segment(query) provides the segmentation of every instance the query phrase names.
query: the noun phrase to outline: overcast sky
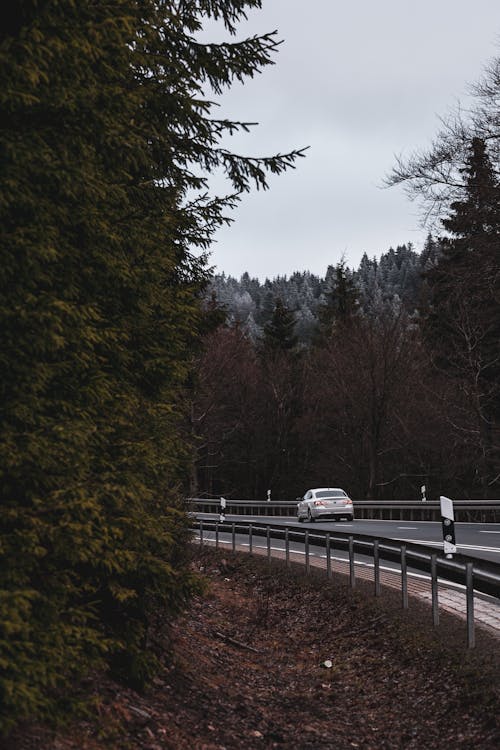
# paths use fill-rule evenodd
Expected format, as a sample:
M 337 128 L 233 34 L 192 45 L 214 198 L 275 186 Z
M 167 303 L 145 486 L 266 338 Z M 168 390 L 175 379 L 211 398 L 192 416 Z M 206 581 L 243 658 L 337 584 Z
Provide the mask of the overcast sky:
M 428 230 L 421 228 L 418 206 L 408 200 L 401 188 L 382 189 L 383 178 L 395 163 L 395 156 L 428 146 L 439 128 L 439 118 L 461 101 L 467 103 L 468 86 L 480 78 L 488 62 L 500 52 L 500 0 L 287 0 L 263 0 L 263 9 L 250 14 L 248 22 L 241 24 L 236 38 L 277 29 L 283 42 L 274 64 L 244 85 L 236 85 L 224 95 L 218 115 L 260 123 L 250 134 L 235 137 L 225 144 L 238 153 L 264 156 L 310 145 L 307 155 L 287 174 L 270 178 L 270 190 L 246 195 L 232 215 L 234 223 L 218 232 L 209 258 L 216 271 L 239 277 L 245 270 L 262 280 L 304 269 L 323 276 L 329 264 L 336 264 L 344 254 L 349 267 L 357 267 L 363 253 L 378 257 L 392 246 L 412 242 L 418 251 Z M 220 35 L 210 27 L 210 40 L 220 41 Z

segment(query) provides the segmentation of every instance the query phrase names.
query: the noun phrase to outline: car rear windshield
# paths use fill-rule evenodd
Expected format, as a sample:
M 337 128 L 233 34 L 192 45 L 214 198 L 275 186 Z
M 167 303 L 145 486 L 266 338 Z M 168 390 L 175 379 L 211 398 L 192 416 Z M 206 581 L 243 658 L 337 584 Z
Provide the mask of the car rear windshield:
M 322 491 L 315 493 L 315 496 L 319 498 L 338 497 L 347 497 L 346 493 L 341 490 L 337 490 L 339 491 Z

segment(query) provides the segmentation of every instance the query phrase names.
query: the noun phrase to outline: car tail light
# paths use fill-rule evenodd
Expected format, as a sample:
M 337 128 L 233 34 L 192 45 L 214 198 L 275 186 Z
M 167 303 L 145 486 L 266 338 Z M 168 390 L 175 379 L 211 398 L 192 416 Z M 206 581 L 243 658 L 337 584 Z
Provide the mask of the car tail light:
M 324 501 L 320 500 L 315 500 L 314 502 L 314 506 L 323 506 L 325 505 Z

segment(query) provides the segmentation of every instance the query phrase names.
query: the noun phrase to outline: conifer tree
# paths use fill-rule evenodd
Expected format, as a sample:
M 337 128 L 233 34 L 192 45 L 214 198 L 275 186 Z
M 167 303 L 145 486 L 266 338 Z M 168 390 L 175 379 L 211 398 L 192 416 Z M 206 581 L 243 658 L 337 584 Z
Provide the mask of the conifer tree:
M 155 0 L 118 0 L 114 3 L 20 0 L 0 25 L 0 331 L 1 402 L 0 445 L 0 662 L 7 666 L 0 677 L 0 727 L 4 730 L 19 718 L 53 715 L 56 691 L 93 665 L 105 662 L 138 686 L 148 678 L 153 667 L 147 635 L 156 610 L 171 618 L 197 585 L 187 563 L 188 524 L 181 499 L 190 456 L 182 423 L 182 391 L 187 381 L 200 317 L 199 296 L 207 274 L 203 252 L 234 199 L 205 198 L 207 171 L 222 167 L 235 193 L 266 185 L 266 171 L 280 172 L 293 164 L 298 152 L 262 160 L 237 156 L 221 146 L 221 135 L 249 126 L 213 117 L 206 89 L 219 93 L 234 80 L 243 80 L 270 63 L 278 43 L 274 34 L 221 44 L 201 44 L 194 37 L 206 16 L 221 21 L 232 34 L 247 9 L 260 7 L 260 0 L 206 0 L 178 3 Z
M 279 297 L 276 301 L 275 306 L 271 320 L 264 328 L 264 348 L 269 351 L 292 351 L 297 345 L 297 338 L 294 333 L 295 323 L 295 316 L 282 301 Z
M 350 274 L 344 259 L 342 259 L 336 268 L 336 299 L 335 303 L 336 313 L 336 319 L 339 323 L 344 324 L 348 322 L 357 312 L 359 307 L 358 292 Z
M 318 314 L 319 322 L 317 338 L 318 344 L 327 340 L 338 330 L 349 323 L 357 313 L 359 308 L 358 291 L 343 257 L 332 272 L 333 285 L 326 303 L 320 308 Z
M 500 198 L 500 188 L 483 140 L 474 137 L 471 142 L 469 155 L 462 170 L 465 178 L 464 199 L 452 203 L 450 215 L 442 221 L 451 236 L 442 242 L 442 254 L 438 262 L 426 275 L 430 288 L 431 299 L 425 327 L 428 338 L 433 346 L 437 364 L 459 379 L 476 414 L 479 439 L 477 447 L 480 466 L 479 473 L 484 494 L 491 492 L 500 468 L 499 440 L 500 396 L 499 382 L 500 374 Z

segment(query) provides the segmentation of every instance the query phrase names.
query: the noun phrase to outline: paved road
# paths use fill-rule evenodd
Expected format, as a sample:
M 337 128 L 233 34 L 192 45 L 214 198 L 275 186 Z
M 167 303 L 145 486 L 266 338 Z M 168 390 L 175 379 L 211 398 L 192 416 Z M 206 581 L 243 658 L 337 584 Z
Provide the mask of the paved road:
M 362 534 L 406 541 L 442 549 L 443 545 L 442 528 L 439 522 L 374 520 L 356 520 L 351 523 L 340 522 L 332 523 L 316 523 L 312 525 L 328 529 L 333 527 L 342 531 L 350 531 L 357 534 Z M 500 564 L 500 524 L 460 523 L 455 523 L 455 532 L 457 547 L 457 552 L 473 557 L 490 560 Z

